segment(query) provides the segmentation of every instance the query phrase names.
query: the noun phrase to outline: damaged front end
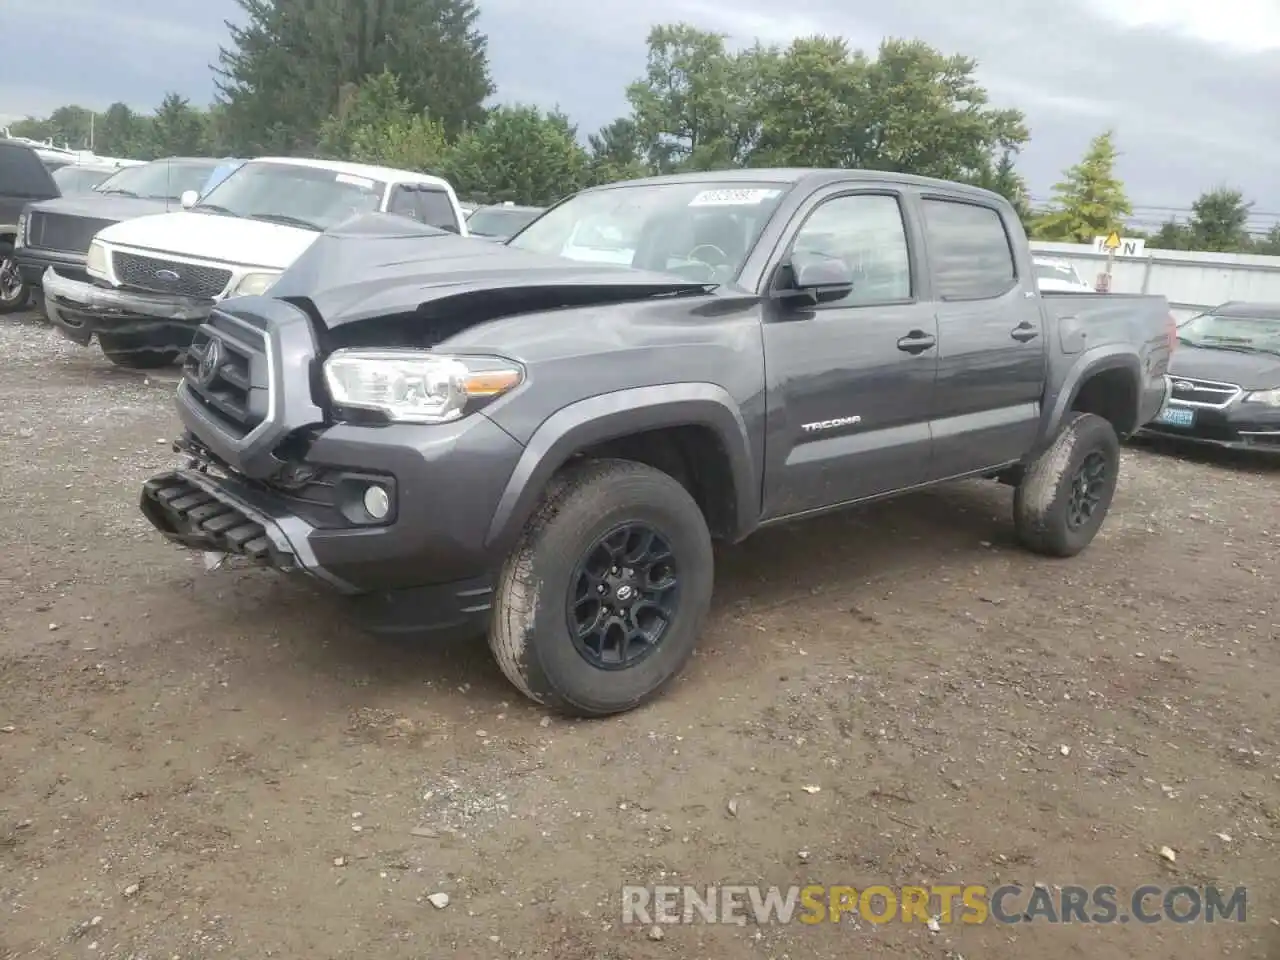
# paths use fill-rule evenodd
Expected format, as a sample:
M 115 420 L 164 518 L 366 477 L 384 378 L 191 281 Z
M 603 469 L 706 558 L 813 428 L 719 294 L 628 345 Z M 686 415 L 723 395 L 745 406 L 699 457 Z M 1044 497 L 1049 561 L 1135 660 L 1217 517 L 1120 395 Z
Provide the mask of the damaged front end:
M 362 603 L 366 620 L 374 630 L 425 630 L 482 625 L 502 558 L 495 555 L 491 527 L 524 447 L 481 411 L 498 396 L 514 397 L 524 377 L 520 362 L 492 351 L 454 353 L 432 350 L 460 331 L 495 318 L 588 303 L 608 303 L 705 289 L 680 281 L 568 263 L 383 217 L 321 236 L 275 284 L 268 295 L 236 297 L 216 305 L 190 341 L 176 402 L 185 433 L 175 447 L 190 459 L 185 467 L 155 476 L 142 487 L 141 510 L 170 541 L 200 552 L 233 555 L 276 569 L 303 572 Z

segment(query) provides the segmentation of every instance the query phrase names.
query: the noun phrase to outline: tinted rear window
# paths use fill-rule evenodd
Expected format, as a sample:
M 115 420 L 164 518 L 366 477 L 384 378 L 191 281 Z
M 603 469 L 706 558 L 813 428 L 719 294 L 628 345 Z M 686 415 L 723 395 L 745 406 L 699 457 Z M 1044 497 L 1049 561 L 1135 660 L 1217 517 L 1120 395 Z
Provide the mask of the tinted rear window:
M 424 189 L 418 191 L 417 195 L 424 222 L 430 226 L 455 232 L 459 231 L 459 225 L 453 205 L 445 192 L 440 190 Z
M 970 203 L 929 199 L 923 202 L 929 255 L 939 298 L 946 300 L 965 300 L 994 298 L 1010 291 L 1016 280 L 1016 269 L 1009 239 L 999 213 L 992 208 Z
M 57 196 L 58 191 L 40 158 L 30 149 L 21 145 L 0 142 L 0 194 L 7 196 L 42 199 Z

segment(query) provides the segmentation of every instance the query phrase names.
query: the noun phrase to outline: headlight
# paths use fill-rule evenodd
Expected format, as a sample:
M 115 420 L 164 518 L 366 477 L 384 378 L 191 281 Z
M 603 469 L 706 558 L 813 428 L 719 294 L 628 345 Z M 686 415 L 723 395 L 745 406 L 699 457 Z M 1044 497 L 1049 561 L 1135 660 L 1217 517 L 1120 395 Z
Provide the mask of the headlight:
M 463 416 L 469 403 L 491 399 L 509 391 L 523 381 L 523 369 L 510 360 L 494 357 L 448 356 L 413 350 L 384 350 L 343 349 L 334 352 L 324 363 L 324 377 L 330 397 L 338 407 L 379 412 L 393 422 L 438 423 L 453 420 Z
M 1251 403 L 1257 403 L 1275 407 L 1280 407 L 1280 388 L 1274 388 L 1269 390 L 1251 392 L 1245 395 L 1242 402 Z
M 15 248 L 24 246 L 26 241 L 27 214 L 23 211 L 18 218 L 16 228 L 16 235 L 14 245 Z
M 251 273 L 244 276 L 234 290 L 234 295 L 260 295 L 266 292 L 273 284 L 278 277 L 278 273 L 259 272 L 261 273 Z
M 107 279 L 107 254 L 105 246 L 96 239 L 91 242 L 87 253 L 86 264 L 86 271 L 89 275 L 101 279 Z

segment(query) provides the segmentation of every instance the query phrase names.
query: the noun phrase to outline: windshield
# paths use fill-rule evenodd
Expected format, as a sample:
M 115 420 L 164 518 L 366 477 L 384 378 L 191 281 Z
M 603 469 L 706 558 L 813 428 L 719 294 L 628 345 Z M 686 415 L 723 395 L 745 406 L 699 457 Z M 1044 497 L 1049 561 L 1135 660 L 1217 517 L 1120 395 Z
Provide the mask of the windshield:
M 105 194 L 159 200 L 177 201 L 186 190 L 199 190 L 216 165 L 216 161 L 182 160 L 158 160 L 144 164 L 122 168 L 99 185 L 98 192 Z
M 1044 261 L 1038 260 L 1033 263 L 1037 280 L 1053 280 L 1084 285 L 1082 281 L 1072 265 L 1061 261 Z
M 468 220 L 468 232 L 483 236 L 498 237 L 510 237 L 530 223 L 540 215 L 541 210 L 524 210 L 500 207 L 478 209 Z
M 736 278 L 762 229 L 790 185 L 770 183 L 700 181 L 621 186 L 582 193 L 555 207 L 509 241 L 511 246 L 584 262 L 613 264 L 669 273 L 697 282 L 726 283 Z
M 68 165 L 59 168 L 52 173 L 52 178 L 57 184 L 61 193 L 65 196 L 92 192 L 92 188 L 111 176 L 116 170 Z
M 1207 314 L 1192 318 L 1181 325 L 1178 330 L 1179 340 L 1193 346 L 1280 354 L 1280 318 L 1235 317 Z
M 327 230 L 358 214 L 379 211 L 386 187 L 384 182 L 323 168 L 282 163 L 248 162 L 212 189 L 192 210 L 275 222 L 317 231 Z

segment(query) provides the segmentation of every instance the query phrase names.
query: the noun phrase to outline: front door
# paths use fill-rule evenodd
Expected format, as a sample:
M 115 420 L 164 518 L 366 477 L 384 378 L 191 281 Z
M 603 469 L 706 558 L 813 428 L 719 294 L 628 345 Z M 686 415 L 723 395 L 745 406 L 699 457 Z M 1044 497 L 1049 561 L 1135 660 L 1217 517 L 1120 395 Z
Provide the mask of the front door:
M 937 329 L 934 305 L 918 302 L 901 196 L 892 192 L 844 192 L 823 199 L 805 216 L 787 252 L 810 251 L 841 259 L 849 266 L 856 281 L 850 294 L 835 303 L 797 306 L 786 300 L 774 301 L 764 327 L 769 416 L 764 506 L 764 519 L 793 515 L 920 484 L 926 478 L 931 448 L 929 420 L 937 361 Z
M 933 455 L 928 478 L 943 479 L 1015 462 L 1031 449 L 1038 435 L 1047 361 L 1041 307 L 1033 276 L 1019 277 L 1010 231 L 999 208 L 979 202 L 926 197 L 920 199 L 938 319 L 938 374 L 932 413 Z

